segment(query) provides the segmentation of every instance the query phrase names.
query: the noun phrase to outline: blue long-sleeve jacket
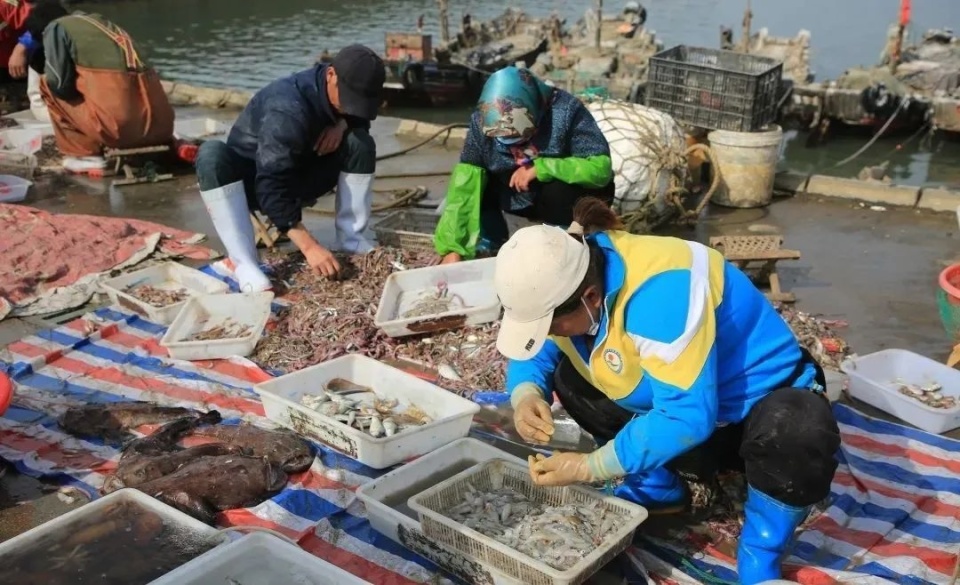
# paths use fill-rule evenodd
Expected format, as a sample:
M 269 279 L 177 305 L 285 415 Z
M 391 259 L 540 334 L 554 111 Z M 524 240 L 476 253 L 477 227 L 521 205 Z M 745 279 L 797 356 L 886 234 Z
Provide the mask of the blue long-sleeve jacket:
M 319 64 L 311 68 L 273 82 L 257 92 L 236 121 L 226 143 L 241 156 L 256 162 L 256 195 L 260 208 L 281 231 L 286 231 L 301 221 L 303 204 L 323 194 L 310 191 L 311 183 L 303 180 L 308 166 L 317 162 L 314 147 L 323 130 L 336 124 L 339 118 L 327 98 L 325 74 L 327 65 Z M 347 117 L 348 127 L 369 129 L 370 122 Z
M 523 394 L 537 389 L 550 402 L 554 372 L 564 354 L 568 356 L 580 374 L 611 399 L 638 415 L 592 457 L 590 464 L 596 475 L 615 476 L 655 469 L 708 439 L 718 424 L 741 422 L 757 402 L 778 387 L 814 388 L 815 365 L 801 366 L 801 351 L 795 336 L 772 306 L 742 272 L 724 260 L 720 253 L 700 244 L 673 238 L 633 235 L 622 232 L 604 232 L 591 237 L 603 249 L 605 261 L 605 304 L 594 348 L 588 348 L 586 337 L 550 338 L 534 359 L 508 362 L 507 385 L 512 393 Z

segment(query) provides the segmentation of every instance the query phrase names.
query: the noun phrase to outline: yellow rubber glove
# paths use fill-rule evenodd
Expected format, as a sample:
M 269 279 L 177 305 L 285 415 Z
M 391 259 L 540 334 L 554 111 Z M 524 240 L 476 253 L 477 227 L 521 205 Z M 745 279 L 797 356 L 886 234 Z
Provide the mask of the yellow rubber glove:
M 565 486 L 577 483 L 587 483 L 595 480 L 589 468 L 587 454 L 573 453 L 556 453 L 549 457 L 539 454 L 527 457 L 531 477 L 536 485 L 547 486 Z
M 555 429 L 549 404 L 544 400 L 542 391 L 533 384 L 524 384 L 517 387 L 511 395 L 511 399 L 514 409 L 514 425 L 519 435 L 526 441 L 533 443 L 547 443 L 553 434 Z

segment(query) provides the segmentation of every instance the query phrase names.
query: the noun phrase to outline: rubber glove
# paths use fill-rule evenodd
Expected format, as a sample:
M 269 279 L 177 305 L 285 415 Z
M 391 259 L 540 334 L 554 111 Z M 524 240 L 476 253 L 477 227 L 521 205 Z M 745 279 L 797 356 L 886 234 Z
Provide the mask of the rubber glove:
M 524 384 L 517 387 L 511 395 L 511 399 L 514 409 L 514 425 L 519 435 L 526 441 L 533 443 L 548 443 L 555 430 L 549 404 L 544 400 L 542 391 L 533 384 Z
M 549 457 L 540 454 L 528 457 L 528 461 L 531 477 L 536 485 L 547 486 L 565 486 L 577 483 L 588 483 L 596 480 L 590 471 L 588 463 L 588 455 L 579 453 L 556 453 Z

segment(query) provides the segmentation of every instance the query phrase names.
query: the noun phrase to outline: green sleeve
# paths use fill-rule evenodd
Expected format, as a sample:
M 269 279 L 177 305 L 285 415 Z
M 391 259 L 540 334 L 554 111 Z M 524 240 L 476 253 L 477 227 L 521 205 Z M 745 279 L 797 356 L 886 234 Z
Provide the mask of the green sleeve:
M 580 185 L 593 188 L 606 187 L 613 175 L 611 159 L 608 155 L 597 155 L 583 158 L 578 157 L 556 158 L 538 158 L 533 161 L 538 181 L 545 182 L 556 180 L 564 183 Z
M 486 180 L 486 171 L 478 166 L 459 162 L 453 169 L 446 197 L 446 206 L 437 226 L 434 236 L 435 249 L 441 256 L 450 253 L 457 253 L 465 259 L 474 258 L 480 231 L 480 203 Z

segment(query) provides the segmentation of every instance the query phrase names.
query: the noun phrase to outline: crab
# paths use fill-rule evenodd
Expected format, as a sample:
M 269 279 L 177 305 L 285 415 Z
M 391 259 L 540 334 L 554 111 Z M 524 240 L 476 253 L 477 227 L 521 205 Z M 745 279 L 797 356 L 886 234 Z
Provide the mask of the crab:
M 52 569 L 57 570 L 62 569 L 70 565 L 80 565 L 84 564 L 89 560 L 90 552 L 87 550 L 82 550 L 84 545 L 78 545 L 65 554 L 55 556 L 50 559 Z

